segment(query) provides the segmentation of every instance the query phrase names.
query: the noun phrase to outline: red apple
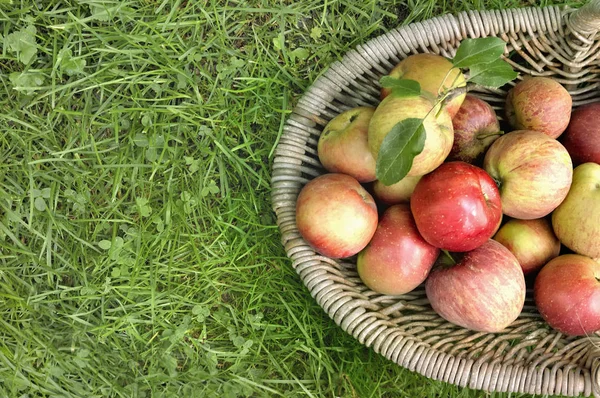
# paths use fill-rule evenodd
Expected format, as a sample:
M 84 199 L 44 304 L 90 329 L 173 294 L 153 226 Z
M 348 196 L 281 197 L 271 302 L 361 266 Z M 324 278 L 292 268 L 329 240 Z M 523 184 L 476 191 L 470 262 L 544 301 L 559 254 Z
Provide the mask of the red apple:
M 491 144 L 502 134 L 497 116 L 493 108 L 486 102 L 472 95 L 467 95 L 456 115 L 452 119 L 454 131 L 454 143 L 447 160 L 458 160 L 473 164 L 477 159 L 482 160 L 484 154 Z
M 376 231 L 370 243 L 358 254 L 357 265 L 358 273 L 363 282 L 372 290 L 383 294 L 396 295 L 408 293 L 417 287 L 425 280 L 439 253 L 439 249 L 432 246 L 425 241 L 418 232 L 408 205 L 400 204 L 388 208 L 382 216 Z
M 557 237 L 555 236 L 550 223 L 546 218 L 526 220 L 511 219 L 503 225 L 496 234 L 493 239 L 497 241 L 507 248 L 514 254 L 526 275 L 534 272 L 540 269 L 549 261 L 559 255 L 561 244 Z
M 483 167 L 498 184 L 501 193 L 503 213 L 511 217 L 521 219 L 534 219 L 544 217 L 553 211 L 565 198 L 571 184 L 573 171 L 571 159 L 564 146 L 557 141 L 542 133 L 529 130 L 519 130 L 503 135 L 494 142 L 485 155 Z
M 428 92 L 434 97 L 438 97 L 442 94 L 452 89 L 465 86 L 466 82 L 464 76 L 459 68 L 454 68 L 452 62 L 440 55 L 424 53 L 410 55 L 406 58 L 390 71 L 389 76 L 400 79 L 405 79 L 414 80 L 420 83 L 422 90 Z M 457 113 L 466 95 L 462 94 L 446 103 L 445 108 L 451 117 Z M 390 94 L 391 90 L 388 88 L 382 88 L 381 93 L 381 100 Z
M 382 183 L 378 180 L 373 183 L 373 191 L 375 198 L 386 204 L 391 205 L 402 203 L 408 203 L 416 185 L 422 176 L 406 176 L 397 183 L 387 186 Z
M 426 294 L 435 312 L 448 321 L 471 330 L 486 332 L 500 332 L 514 321 L 520 314 L 524 305 L 526 289 L 524 275 L 517 260 L 511 252 L 495 240 L 490 240 L 477 248 L 458 257 L 456 264 L 440 255 L 440 265 L 433 268 L 425 284 Z
M 546 77 L 528 77 L 515 85 L 507 95 L 505 108 L 508 121 L 516 130 L 533 130 L 541 132 L 552 138 L 557 138 L 565 131 L 570 119 L 572 103 L 572 99 L 568 91 L 557 81 Z
M 553 328 L 567 335 L 578 336 L 586 335 L 600 330 L 600 264 L 586 256 L 574 254 L 566 254 L 555 258 L 543 267 L 535 279 L 534 288 L 534 299 L 537 307 L 544 320 Z
M 324 168 L 330 172 L 347 174 L 354 177 L 360 182 L 370 182 L 376 180 L 376 162 L 369 148 L 367 139 L 369 123 L 375 109 L 371 107 L 358 107 L 342 113 L 332 119 L 325 127 L 318 142 L 318 156 Z
M 361 251 L 368 243 L 372 237 L 377 227 L 378 219 L 377 207 L 373 198 L 360 184 L 354 177 L 337 173 L 331 173 L 322 175 L 310 181 L 302 188 L 297 199 L 296 210 L 296 221 L 299 232 L 309 245 L 323 255 L 333 258 L 342 258 L 354 255 Z
M 600 164 L 600 102 L 596 102 L 579 107 L 572 112 L 571 119 L 567 129 L 561 137 L 561 141 L 571 156 L 575 166 L 587 162 L 594 162 Z
M 418 230 L 427 242 L 441 249 L 459 252 L 470 251 L 484 243 L 495 233 L 501 220 L 502 214 L 500 195 L 494 182 L 488 174 L 482 169 L 464 162 L 455 161 L 443 164 L 430 174 L 423 176 L 416 186 L 411 198 L 411 209 L 415 219 Z

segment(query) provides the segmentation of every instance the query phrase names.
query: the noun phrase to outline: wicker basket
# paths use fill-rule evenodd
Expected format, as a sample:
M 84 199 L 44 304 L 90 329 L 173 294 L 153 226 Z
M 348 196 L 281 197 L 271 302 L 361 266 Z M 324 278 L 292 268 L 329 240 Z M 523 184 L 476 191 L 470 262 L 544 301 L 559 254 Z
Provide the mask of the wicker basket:
M 324 125 L 343 110 L 362 105 L 376 105 L 379 101 L 378 80 L 410 53 L 431 52 L 451 58 L 462 38 L 498 36 L 507 42 L 508 62 L 522 75 L 552 76 L 571 92 L 574 107 L 600 99 L 600 0 L 594 0 L 578 10 L 561 7 L 529 8 L 460 13 L 456 16 L 446 15 L 395 29 L 347 53 L 341 62 L 335 62 L 305 93 L 288 119 L 277 147 L 272 179 L 272 202 L 282 236 L 282 242 L 295 270 L 318 303 L 337 324 L 361 343 L 400 365 L 430 378 L 474 389 L 572 396 L 600 396 L 600 335 L 579 338 L 567 337 L 549 328 L 536 311 L 530 290 L 521 316 L 502 333 L 490 334 L 473 332 L 448 323 L 432 311 L 423 287 L 403 296 L 385 296 L 369 290 L 358 277 L 354 260 L 337 261 L 319 255 L 307 245 L 298 232 L 295 220 L 295 205 L 297 196 L 304 183 L 325 172 L 317 158 L 316 144 Z M 491 103 L 497 109 L 501 109 L 507 91 L 476 89 L 475 94 Z

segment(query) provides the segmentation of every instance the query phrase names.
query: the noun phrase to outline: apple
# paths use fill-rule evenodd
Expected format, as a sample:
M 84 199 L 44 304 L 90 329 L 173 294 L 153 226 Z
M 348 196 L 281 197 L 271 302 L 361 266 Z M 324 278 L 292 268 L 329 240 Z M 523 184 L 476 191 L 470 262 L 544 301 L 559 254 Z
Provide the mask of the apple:
M 576 253 L 594 258 L 600 257 L 600 164 L 589 162 L 578 166 L 574 169 L 572 185 L 565 199 L 554 211 L 552 215 L 552 222 L 555 234 L 562 243 Z
M 398 295 L 408 293 L 424 282 L 439 254 L 439 250 L 425 241 L 418 232 L 408 205 L 404 204 L 399 204 L 390 207 L 383 214 L 376 231 L 367 247 L 358 254 L 357 263 L 357 271 L 364 284 L 375 292 L 391 295 Z
M 517 130 L 504 135 L 497 139 L 488 150 L 485 156 L 483 166 L 497 183 L 501 194 L 503 213 L 511 217 L 521 219 L 535 219 L 544 217 L 553 211 L 565 198 L 571 184 L 573 172 L 571 158 L 562 144 L 543 133 L 529 130 Z
M 552 138 L 557 138 L 564 132 L 569 123 L 572 105 L 572 98 L 568 91 L 557 81 L 546 77 L 528 77 L 516 84 L 508 93 L 505 106 L 507 120 L 516 130 L 532 130 L 541 132 Z
M 560 242 L 554 234 L 552 227 L 548 219 L 544 218 L 527 220 L 512 219 L 505 223 L 494 236 L 493 239 L 500 243 L 512 252 L 517 259 L 525 275 L 532 273 L 540 269 L 550 260 L 558 256 L 561 248 Z
M 440 262 L 433 267 L 425 283 L 426 294 L 434 311 L 447 321 L 471 330 L 492 333 L 501 331 L 517 319 L 524 306 L 526 289 L 524 274 L 515 256 L 501 244 L 493 240 L 489 240 L 472 251 L 459 255 L 454 255 L 451 260 L 444 255 L 440 255 Z
M 299 193 L 296 206 L 296 222 L 298 230 L 306 242 L 322 255 L 333 258 L 343 258 L 357 254 L 368 244 L 376 230 L 378 222 L 378 213 L 374 199 L 360 184 L 355 178 L 344 174 L 336 173 L 328 173 L 315 178 L 307 183 Z
M 402 203 L 408 203 L 416 185 L 422 176 L 406 176 L 397 183 L 387 186 L 378 180 L 373 183 L 373 191 L 375 198 L 386 204 L 391 205 Z
M 367 140 L 368 126 L 375 109 L 371 107 L 358 107 L 342 113 L 332 119 L 325 127 L 318 141 L 318 156 L 324 168 L 329 172 L 347 174 L 355 178 L 360 182 L 370 182 L 376 180 L 376 163 L 370 151 Z
M 459 160 L 469 163 L 473 163 L 477 160 L 482 158 L 489 146 L 502 134 L 497 116 L 493 108 L 486 102 L 472 95 L 467 95 L 457 113 L 452 120 L 454 132 L 454 141 L 452 149 L 447 160 Z
M 600 264 L 588 257 L 576 254 L 566 254 L 555 258 L 543 267 L 537 276 L 534 283 L 534 298 L 536 306 L 545 321 L 553 328 L 564 334 L 574 336 L 581 336 L 590 334 L 600 330 Z
M 572 112 L 571 119 L 567 129 L 560 138 L 563 144 L 571 156 L 574 164 L 577 165 L 588 162 L 600 163 L 600 102 L 596 102 L 579 107 Z
M 466 86 L 466 81 L 459 68 L 454 68 L 453 64 L 447 59 L 442 56 L 434 54 L 421 53 L 411 55 L 404 59 L 390 71 L 389 76 L 400 79 L 409 79 L 419 82 L 422 90 L 427 92 L 437 98 L 441 94 L 452 89 Z M 448 102 L 445 107 L 452 118 L 457 113 L 465 97 L 465 94 L 461 94 Z M 381 89 L 381 100 L 389 95 L 391 90 L 385 87 Z
M 369 124 L 368 141 L 371 152 L 376 160 L 382 143 L 385 137 L 396 124 L 408 118 L 415 118 L 424 119 L 423 124 L 426 134 L 426 138 L 422 152 L 414 157 L 412 166 L 407 175 L 412 176 L 421 176 L 437 168 L 447 157 L 452 147 L 454 136 L 450 115 L 443 109 L 433 109 L 434 105 L 431 101 L 421 96 L 398 97 L 393 94 L 386 97 L 377 107 Z
M 500 194 L 492 178 L 482 169 L 464 162 L 455 161 L 442 164 L 434 171 L 422 177 L 416 186 L 410 201 L 411 208 L 418 230 L 426 241 L 436 247 L 449 251 L 462 252 L 473 250 L 491 238 L 497 229 L 502 217 Z

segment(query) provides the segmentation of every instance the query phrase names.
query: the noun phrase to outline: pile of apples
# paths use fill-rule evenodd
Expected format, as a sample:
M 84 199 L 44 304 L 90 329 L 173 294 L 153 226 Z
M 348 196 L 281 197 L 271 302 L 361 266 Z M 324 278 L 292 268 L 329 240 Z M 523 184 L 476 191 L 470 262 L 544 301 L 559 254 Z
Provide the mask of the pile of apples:
M 416 54 L 406 58 L 390 72 L 390 76 L 418 81 L 425 95 L 394 96 L 385 88 L 381 89 L 381 101 L 377 107 L 358 107 L 339 114 L 325 126 L 318 143 L 318 153 L 321 164 L 328 172 L 308 182 L 297 197 L 296 214 L 297 226 L 304 240 L 320 254 L 333 258 L 356 257 L 358 275 L 367 287 L 380 294 L 403 295 L 423 284 L 431 307 L 447 321 L 475 331 L 500 332 L 512 323 L 523 310 L 527 284 L 532 283 L 536 307 L 549 326 L 567 335 L 584 335 L 600 330 L 600 264 L 596 261 L 600 256 L 600 101 L 572 110 L 572 99 L 568 91 L 555 79 L 543 77 L 524 77 L 508 93 L 504 109 L 508 132 L 502 132 L 500 122 L 493 108 L 480 98 L 463 92 L 436 104 L 441 87 L 465 87 L 466 78 L 445 57 L 431 54 Z M 376 179 L 376 161 L 382 142 L 393 126 L 408 118 L 422 118 L 426 134 L 423 150 L 415 157 L 406 177 L 388 187 Z

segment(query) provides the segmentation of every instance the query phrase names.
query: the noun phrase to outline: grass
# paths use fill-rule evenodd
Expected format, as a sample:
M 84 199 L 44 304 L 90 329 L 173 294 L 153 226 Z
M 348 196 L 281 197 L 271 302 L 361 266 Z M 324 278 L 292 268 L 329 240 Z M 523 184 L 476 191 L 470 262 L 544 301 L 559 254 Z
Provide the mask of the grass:
M 0 72 L 0 397 L 213 397 L 276 396 L 341 397 L 476 397 L 483 393 L 432 381 L 396 366 L 344 333 L 317 305 L 292 269 L 281 244 L 270 202 L 270 166 L 283 123 L 305 88 L 348 50 L 397 25 L 461 10 L 520 6 L 528 2 L 505 0 L 459 2 L 347 0 L 270 1 L 170 0 L 119 1 L 99 0 L 42 1 L 12 0 L 0 5 L 0 32 L 3 44 Z

